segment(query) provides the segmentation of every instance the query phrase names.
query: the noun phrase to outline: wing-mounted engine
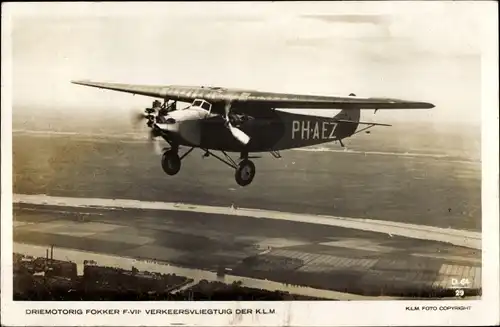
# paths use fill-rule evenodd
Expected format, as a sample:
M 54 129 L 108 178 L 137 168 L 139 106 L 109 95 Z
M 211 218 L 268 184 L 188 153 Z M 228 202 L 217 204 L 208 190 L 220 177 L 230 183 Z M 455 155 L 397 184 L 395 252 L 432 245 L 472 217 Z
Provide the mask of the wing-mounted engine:
M 231 103 L 219 101 L 211 103 L 206 100 L 200 99 L 195 99 L 190 107 L 204 109 L 207 113 L 206 118 L 221 117 L 225 122 L 225 126 L 238 141 L 246 145 L 250 141 L 250 137 L 246 133 L 240 129 L 244 123 L 252 119 L 249 115 L 240 113 L 231 109 Z
M 247 114 L 233 113 L 229 113 L 229 120 L 233 126 L 238 127 L 238 128 L 245 124 L 245 123 L 254 119 L 255 118 Z

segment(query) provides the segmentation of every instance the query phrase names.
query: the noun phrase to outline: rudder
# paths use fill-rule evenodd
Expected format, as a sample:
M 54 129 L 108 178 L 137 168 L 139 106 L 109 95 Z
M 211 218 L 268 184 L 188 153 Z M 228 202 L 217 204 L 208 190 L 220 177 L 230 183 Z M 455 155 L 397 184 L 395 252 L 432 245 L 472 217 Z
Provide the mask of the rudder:
M 338 114 L 333 117 L 333 118 L 341 120 L 348 120 L 354 122 L 359 122 L 360 120 L 360 114 L 361 110 L 359 108 L 357 109 L 345 109 L 341 110 Z
M 337 138 L 342 139 L 348 137 L 354 134 L 359 124 L 358 123 L 360 120 L 360 116 L 361 110 L 358 108 L 354 109 L 345 109 L 341 110 L 338 114 L 333 117 L 334 119 L 339 120 L 339 125 L 337 128 Z

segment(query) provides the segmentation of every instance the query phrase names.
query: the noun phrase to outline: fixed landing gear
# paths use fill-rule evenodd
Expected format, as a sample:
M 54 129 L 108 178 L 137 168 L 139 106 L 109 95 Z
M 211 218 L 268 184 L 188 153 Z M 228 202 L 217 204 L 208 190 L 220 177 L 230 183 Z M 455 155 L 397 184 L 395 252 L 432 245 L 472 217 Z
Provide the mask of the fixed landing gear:
M 161 164 L 164 171 L 167 175 L 173 175 L 177 174 L 180 170 L 181 166 L 181 159 L 178 154 L 177 151 L 172 150 L 168 150 L 163 153 L 161 161 Z
M 235 173 L 235 179 L 237 183 L 241 186 L 246 186 L 250 184 L 253 180 L 256 171 L 255 166 L 253 162 L 247 159 L 243 159 L 238 165 L 238 166 Z
M 194 150 L 194 147 L 190 149 L 180 156 L 179 157 L 178 151 L 178 147 L 175 146 L 171 148 L 164 150 L 161 161 L 161 165 L 163 169 L 166 174 L 171 176 L 176 174 L 180 171 L 181 167 L 181 161 L 189 154 Z
M 205 157 L 212 156 L 235 170 L 235 179 L 238 185 L 242 186 L 246 186 L 250 184 L 254 179 L 256 170 L 253 162 L 249 160 L 248 153 L 245 152 L 240 154 L 239 162 L 237 162 L 228 155 L 225 151 L 221 151 L 225 158 L 220 157 L 207 149 L 202 149 L 206 152 L 202 155 Z
M 238 163 L 225 152 L 221 151 L 225 158 L 220 157 L 207 149 L 203 149 L 205 152 L 202 157 L 212 156 L 234 169 L 235 169 L 235 179 L 238 185 L 243 186 L 249 185 L 253 180 L 255 176 L 256 170 L 254 163 L 249 158 L 248 153 L 242 153 Z M 181 162 L 194 148 L 194 147 L 190 149 L 181 156 L 178 153 L 178 147 L 173 147 L 164 151 L 161 160 L 161 164 L 162 168 L 167 175 L 175 175 L 181 170 Z

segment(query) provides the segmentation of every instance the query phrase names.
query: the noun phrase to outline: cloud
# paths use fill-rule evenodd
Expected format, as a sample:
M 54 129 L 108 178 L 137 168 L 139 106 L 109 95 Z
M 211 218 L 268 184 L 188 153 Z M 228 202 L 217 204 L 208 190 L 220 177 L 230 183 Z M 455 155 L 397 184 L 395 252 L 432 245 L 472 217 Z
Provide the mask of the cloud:
M 373 14 L 334 13 L 319 9 L 318 13 L 304 14 L 305 10 L 261 12 L 235 8 L 230 12 L 177 10 L 173 13 L 125 16 L 103 15 L 64 16 L 55 14 L 14 20 L 13 41 L 14 103 L 43 104 L 47 106 L 80 106 L 100 108 L 105 105 L 115 111 L 126 106 L 142 106 L 150 101 L 144 98 L 80 87 L 68 83 L 73 79 L 83 79 L 142 84 L 174 84 L 211 85 L 257 89 L 265 91 L 346 95 L 353 92 L 361 96 L 378 96 L 399 97 L 434 102 L 440 106 L 430 118 L 479 119 L 471 108 L 477 108 L 480 96 L 479 49 L 477 38 L 480 16 L 469 17 L 463 13 L 454 14 L 453 10 L 411 12 L 410 8 L 400 13 L 387 11 Z M 462 115 L 449 114 L 458 110 Z
M 301 15 L 293 32 L 287 35 L 284 44 L 289 47 L 301 47 L 319 51 L 343 51 L 370 61 L 384 62 L 420 60 L 439 60 L 443 58 L 456 58 L 480 55 L 480 16 L 471 17 L 467 12 L 467 6 L 450 7 L 449 13 L 441 10 L 406 12 L 397 15 L 379 14 L 329 14 Z

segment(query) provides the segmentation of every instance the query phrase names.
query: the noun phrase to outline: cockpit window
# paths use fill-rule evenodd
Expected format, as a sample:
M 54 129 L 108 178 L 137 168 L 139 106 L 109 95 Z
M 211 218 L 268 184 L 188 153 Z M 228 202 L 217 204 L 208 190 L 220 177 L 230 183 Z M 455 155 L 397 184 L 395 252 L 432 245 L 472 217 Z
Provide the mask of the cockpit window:
M 198 107 L 208 111 L 210 111 L 211 105 L 210 103 L 204 100 L 202 100 L 196 99 L 198 100 L 194 100 L 192 106 L 194 107 Z
M 209 111 L 210 109 L 210 104 L 206 102 L 203 102 L 203 103 L 201 107 L 206 110 Z

